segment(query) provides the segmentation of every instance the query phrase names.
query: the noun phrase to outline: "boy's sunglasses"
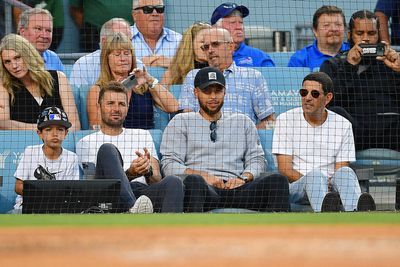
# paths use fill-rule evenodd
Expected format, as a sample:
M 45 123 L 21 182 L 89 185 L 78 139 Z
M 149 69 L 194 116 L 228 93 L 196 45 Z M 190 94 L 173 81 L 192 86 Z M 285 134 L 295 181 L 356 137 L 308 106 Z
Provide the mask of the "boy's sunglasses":
M 311 96 L 314 98 L 318 98 L 321 94 L 322 93 L 316 90 L 311 90 L 310 93 L 311 91 Z M 310 92 L 306 89 L 301 89 L 300 88 L 299 93 L 301 96 L 302 97 L 306 97 L 309 93 Z
M 160 14 L 164 13 L 165 9 L 165 6 L 161 5 L 148 5 L 146 6 L 138 7 L 133 10 L 143 10 L 144 15 L 145 14 L 152 14 L 155 9 L 157 13 Z

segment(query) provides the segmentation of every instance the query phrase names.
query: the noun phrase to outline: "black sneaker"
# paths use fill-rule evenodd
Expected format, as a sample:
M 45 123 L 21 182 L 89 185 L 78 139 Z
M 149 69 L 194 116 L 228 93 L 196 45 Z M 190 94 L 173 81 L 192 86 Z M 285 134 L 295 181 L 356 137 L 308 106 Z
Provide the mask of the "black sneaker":
M 370 194 L 368 193 L 362 193 L 360 197 L 359 198 L 357 206 L 357 211 L 376 211 L 376 205 L 374 200 Z
M 337 212 L 341 211 L 341 207 L 342 205 L 340 197 L 338 193 L 334 192 L 330 192 L 325 195 L 325 196 L 322 203 L 321 212 Z

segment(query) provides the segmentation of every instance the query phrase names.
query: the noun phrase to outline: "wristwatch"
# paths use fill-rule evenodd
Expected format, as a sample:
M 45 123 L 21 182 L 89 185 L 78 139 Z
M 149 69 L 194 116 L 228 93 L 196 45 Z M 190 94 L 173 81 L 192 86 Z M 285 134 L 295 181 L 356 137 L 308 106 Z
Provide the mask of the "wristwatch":
M 153 78 L 153 81 L 150 83 L 149 84 L 150 89 L 153 89 L 158 83 L 159 85 L 159 82 L 157 78 Z

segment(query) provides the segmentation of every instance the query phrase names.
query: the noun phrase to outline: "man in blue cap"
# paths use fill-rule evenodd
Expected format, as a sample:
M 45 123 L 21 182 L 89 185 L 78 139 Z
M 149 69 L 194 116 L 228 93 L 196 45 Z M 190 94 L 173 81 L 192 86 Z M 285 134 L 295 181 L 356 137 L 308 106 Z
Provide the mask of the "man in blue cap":
M 233 55 L 233 58 L 237 66 L 252 67 L 274 67 L 275 65 L 270 56 L 261 50 L 249 46 L 244 43 L 245 37 L 243 19 L 249 15 L 249 11 L 247 7 L 228 2 L 229 3 L 224 3 L 217 7 L 214 11 L 211 18 L 211 24 L 214 26 L 221 27 L 229 31 L 235 44 L 235 51 Z

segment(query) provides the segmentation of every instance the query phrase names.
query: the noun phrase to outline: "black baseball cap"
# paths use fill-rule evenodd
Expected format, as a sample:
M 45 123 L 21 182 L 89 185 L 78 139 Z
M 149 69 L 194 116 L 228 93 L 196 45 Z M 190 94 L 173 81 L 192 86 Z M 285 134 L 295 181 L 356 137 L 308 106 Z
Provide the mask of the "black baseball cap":
M 43 110 L 39 115 L 37 121 L 37 128 L 40 130 L 50 125 L 59 125 L 63 126 L 67 129 L 71 127 L 73 125 L 69 122 L 67 114 L 61 109 L 61 108 L 53 106 L 54 107 L 48 107 Z
M 241 12 L 243 18 L 247 17 L 249 15 L 249 11 L 247 7 L 242 5 L 238 5 L 235 3 L 230 2 L 226 2 L 217 7 L 214 11 L 211 18 L 211 25 L 213 25 L 220 19 L 230 15 L 234 10 L 237 10 Z
M 213 84 L 217 84 L 222 86 L 225 87 L 225 79 L 223 73 L 219 70 L 215 68 L 211 67 L 206 67 L 201 69 L 200 69 L 196 75 L 194 81 L 194 86 L 202 90 Z

